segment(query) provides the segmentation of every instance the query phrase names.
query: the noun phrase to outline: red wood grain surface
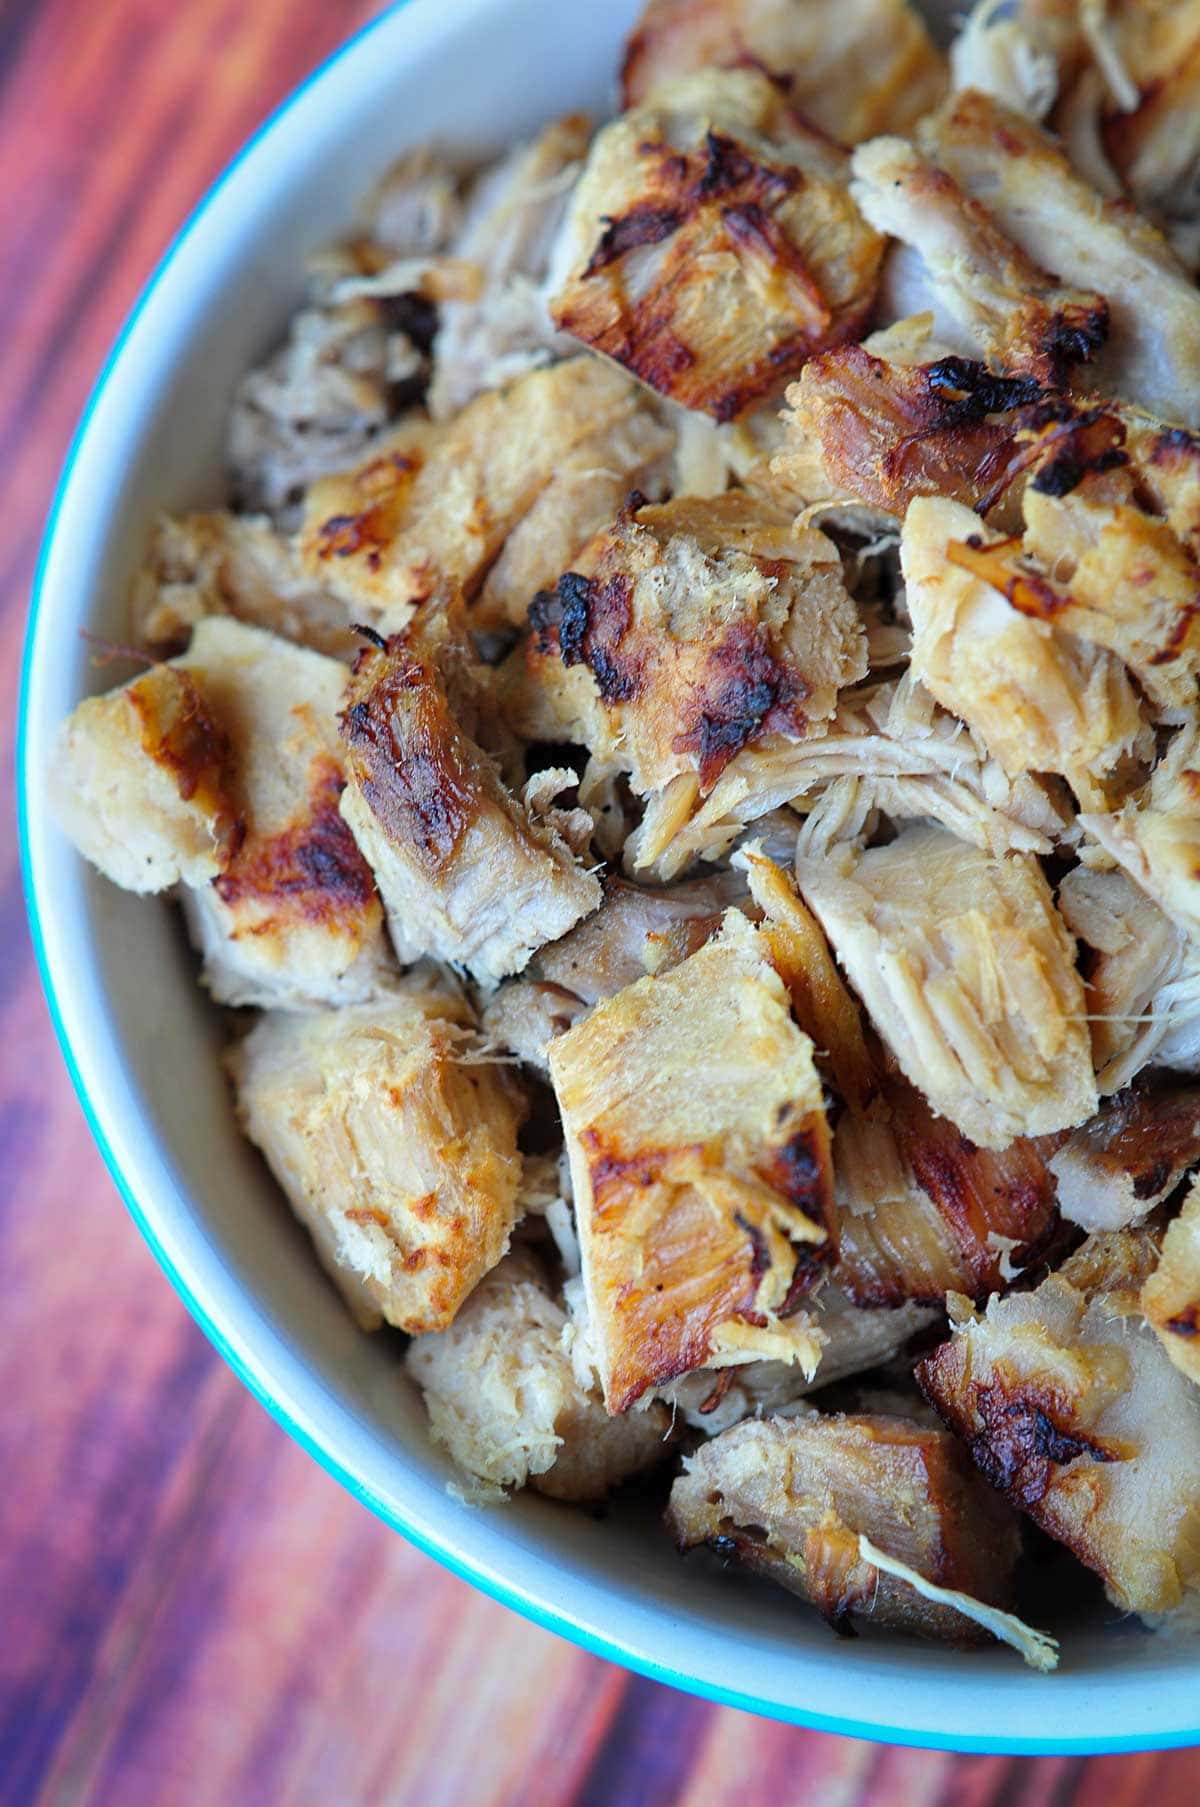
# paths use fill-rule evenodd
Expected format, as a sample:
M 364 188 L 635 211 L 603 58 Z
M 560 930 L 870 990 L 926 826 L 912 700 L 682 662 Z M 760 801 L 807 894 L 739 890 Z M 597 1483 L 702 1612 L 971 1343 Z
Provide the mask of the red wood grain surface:
M 87 1134 L 53 1042 L 26 939 L 7 785 L 0 916 L 0 1793 L 6 1807 L 472 1807 L 771 1803 L 771 1807 L 1197 1807 L 1200 1759 L 1195 1752 L 1079 1761 L 961 1758 L 891 1749 L 785 1728 L 686 1698 L 585 1655 L 518 1619 L 435 1567 L 341 1492 L 262 1412 L 203 1341 L 128 1221 Z M 135 292 L 192 203 L 252 127 L 365 13 L 352 0 L 6 0 L 0 8 L 0 438 L 3 733 L 10 749 L 28 584 L 53 479 L 87 389 Z

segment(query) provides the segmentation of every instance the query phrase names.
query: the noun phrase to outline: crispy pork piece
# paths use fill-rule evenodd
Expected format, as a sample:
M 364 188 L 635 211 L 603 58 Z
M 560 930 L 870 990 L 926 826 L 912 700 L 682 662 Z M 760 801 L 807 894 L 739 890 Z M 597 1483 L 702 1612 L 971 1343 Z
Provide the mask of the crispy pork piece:
M 935 1115 L 915 1088 L 889 1074 L 870 1108 L 846 1110 L 836 1123 L 833 1154 L 838 1218 L 838 1283 L 857 1306 L 894 1308 L 907 1301 L 939 1307 L 950 1290 L 982 1303 L 1053 1253 L 1063 1238 L 1054 1179 L 1047 1162 L 1061 1136 L 1020 1137 L 998 1151 L 977 1147 L 946 1118 Z
M 883 246 L 849 199 L 841 151 L 794 115 L 777 86 L 760 69 L 703 70 L 674 80 L 599 132 L 573 196 L 556 265 L 563 274 L 549 306 L 559 328 L 617 361 L 657 391 L 723 422 L 733 420 L 772 393 L 816 351 L 859 335 L 871 312 Z
M 688 498 L 624 513 L 590 543 L 553 591 L 541 594 L 530 608 L 531 634 L 508 661 L 505 684 L 509 722 L 522 737 L 583 743 L 603 769 L 625 771 L 635 794 L 671 793 L 682 819 L 747 747 L 801 739 L 834 714 L 840 688 L 866 675 L 866 644 L 860 618 L 845 588 L 840 557 L 831 541 L 815 530 L 794 528 L 786 513 L 743 491 L 707 500 Z
M 1049 1161 L 1057 1183 L 1058 1203 L 1063 1216 L 1088 1231 L 1122 1230 L 1142 1219 L 1174 1190 L 1187 1171 L 1200 1161 L 1200 1088 L 1144 1082 L 1107 1100 L 1097 1117 L 1077 1129 Z
M 370 1330 L 385 1321 L 411 1333 L 445 1328 L 480 1278 L 502 1258 L 515 1220 L 522 1167 L 516 1137 L 524 1112 L 522 1092 L 504 1068 L 477 1060 L 473 1017 L 463 998 L 446 984 L 412 978 L 372 1003 L 313 1013 L 267 1014 L 228 1055 L 241 1121 L 266 1160 L 360 1324 Z
M 553 476 L 524 517 L 516 524 L 487 575 L 472 612 L 472 626 L 492 630 L 526 627 L 530 604 L 541 590 L 552 589 L 591 539 L 617 517 L 634 492 L 650 501 L 665 497 L 676 436 L 652 405 L 645 405 L 617 425 L 580 442 L 559 464 Z
M 563 1343 L 569 1319 L 530 1252 L 512 1252 L 480 1282 L 448 1328 L 416 1338 L 406 1353 L 406 1368 L 422 1389 L 434 1440 L 444 1446 L 459 1466 L 491 1492 L 530 1485 L 544 1494 L 567 1500 L 596 1500 L 627 1478 L 659 1463 L 671 1447 L 671 1420 L 665 1406 L 656 1402 L 619 1418 L 609 1417 L 599 1398 L 581 1387 Z
M 1200 1386 L 1200 1179 L 1195 1180 L 1175 1220 L 1167 1227 L 1157 1268 L 1144 1282 L 1139 1300 L 1142 1310 L 1176 1368 Z
M 1082 1122 L 1097 1109 L 1082 984 L 1075 968 L 1074 949 L 1037 862 L 1018 854 L 995 860 L 936 827 L 914 824 L 886 845 L 864 851 L 851 844 L 836 845 L 824 856 L 798 856 L 797 877 L 802 896 L 820 921 L 847 975 L 906 1077 L 924 1093 L 930 1104 L 982 1148 L 1002 1150 L 1020 1136 L 1047 1134 Z
M 531 143 L 519 145 L 479 174 L 466 198 L 462 220 L 447 249 L 479 271 L 479 294 L 441 305 L 427 403 L 434 419 L 448 420 L 482 391 L 497 388 L 549 360 L 556 348 L 556 337 L 542 290 L 553 243 L 590 137 L 589 121 L 582 115 L 571 115 L 550 124 Z
M 918 1383 L 947 1424 L 966 1440 L 971 1456 L 986 1479 L 1103 1578 L 1108 1595 L 1121 1609 L 1155 1616 L 1193 1607 L 1200 1580 L 1200 1398 L 1170 1361 L 1138 1309 L 1139 1290 L 1158 1260 L 1154 1238 L 1129 1231 L 1094 1237 L 1035 1290 L 992 1300 L 983 1316 L 975 1317 L 966 1301 L 954 1301 L 955 1335 L 917 1366 Z
M 1194 713 L 1175 735 L 1166 754 L 1156 766 L 1147 784 L 1116 812 L 1081 814 L 1080 823 L 1111 859 L 1118 863 L 1193 941 L 1200 937 L 1200 726 Z
M 579 357 L 528 373 L 501 390 L 481 394 L 450 422 L 410 421 L 375 446 L 371 459 L 357 468 L 313 485 L 307 493 L 300 544 L 303 567 L 369 622 L 393 632 L 404 627 L 418 606 L 435 594 L 461 588 L 470 599 L 502 545 L 577 446 L 629 420 L 641 406 L 635 385 L 598 359 Z
M 1154 903 L 1126 872 L 1079 867 L 1066 874 L 1059 892 L 1059 907 L 1068 927 L 1083 946 L 1088 1012 L 1098 1089 L 1103 1096 L 1117 1092 L 1150 1065 L 1200 1073 L 1200 948 Z
M 159 893 L 181 883 L 200 886 L 215 880 L 235 852 L 242 833 L 233 742 L 192 672 L 175 664 L 154 664 L 139 677 L 105 694 L 83 699 L 63 726 L 48 781 L 55 814 L 79 851 L 113 883 L 136 893 Z
M 785 1587 L 817 1607 L 835 1630 L 871 1625 L 960 1642 L 982 1641 L 976 1622 L 918 1592 L 912 1585 L 862 1557 L 859 1540 L 863 1535 L 936 1586 L 951 1588 L 1002 1610 L 1011 1604 L 1013 1571 L 1019 1551 L 1017 1521 L 1003 1501 L 977 1478 L 954 1438 L 895 1416 L 813 1415 L 743 1423 L 702 1446 L 686 1463 L 671 1493 L 666 1523 L 682 1550 L 702 1545 Z
M 378 881 L 393 941 L 403 962 L 428 954 L 466 969 L 486 982 L 522 970 L 537 947 L 556 939 L 601 902 L 600 881 L 581 865 L 556 825 L 554 811 L 540 818 L 505 786 L 493 760 L 471 736 L 461 710 L 452 709 L 433 625 L 425 635 L 411 630 L 359 655 L 341 717 L 349 780 L 341 812 Z
M 1102 778 L 1132 746 L 1143 724 L 1139 704 L 1121 664 L 1112 653 L 1055 625 L 1067 606 L 1064 594 L 1048 578 L 1025 568 L 1012 545 L 982 528 L 976 516 L 957 502 L 919 496 L 908 508 L 900 544 L 907 604 L 913 624 L 912 672 L 940 703 L 967 722 L 1007 772 L 1061 772 L 1085 802 L 1103 802 Z
M 626 45 L 621 87 L 626 107 L 640 105 L 670 78 L 697 70 L 754 62 L 785 83 L 791 103 L 830 137 L 849 144 L 883 131 L 904 131 L 943 97 L 946 67 L 917 11 L 904 0 L 812 0 L 799 7 L 789 0 L 649 0 Z
M 1189 425 L 1200 424 L 1200 294 L 1160 233 L 1128 207 L 1106 201 L 1076 175 L 1067 158 L 1035 124 L 974 90 L 956 96 L 922 128 L 922 145 L 950 179 L 986 210 L 1001 232 L 1009 235 L 1027 258 L 1061 273 L 1063 281 L 1100 293 L 1107 303 L 1108 342 L 1083 319 L 1062 322 L 1073 354 L 1075 334 L 1093 357 L 1089 379 L 1103 394 L 1115 394 L 1166 419 Z
M 1104 341 L 1108 328 L 1108 310 L 1104 294 L 1065 283 L 1031 255 L 1027 255 L 981 202 L 971 197 L 948 170 L 928 160 L 903 139 L 885 136 L 860 146 L 853 155 L 851 193 L 871 224 L 917 251 L 938 301 L 971 336 L 989 362 L 1013 375 L 1025 375 L 1050 386 L 1060 385 L 1073 363 L 1092 357 Z
M 204 981 L 220 1003 L 289 1009 L 366 1000 L 385 982 L 391 969 L 380 902 L 370 873 L 338 811 L 346 774 L 336 725 L 346 674 L 344 665 L 226 616 L 200 621 L 187 653 L 115 692 L 83 703 L 67 723 L 53 780 L 60 816 L 76 844 L 112 880 L 137 890 L 161 890 L 180 880 L 185 914 L 204 961 Z
M 662 976 L 649 976 L 597 1005 L 583 1022 L 550 1044 L 549 1061 L 569 1151 L 588 1309 L 606 1403 L 610 1412 L 624 1411 L 644 1393 L 697 1366 L 720 1367 L 768 1356 L 815 1368 L 820 1345 L 805 1317 L 789 1318 L 833 1251 L 825 1228 L 832 1201 L 828 1127 L 810 1040 L 791 1019 L 786 989 L 771 965 L 765 944 L 741 914 L 731 910 L 718 937 Z
M 987 515 L 1004 497 L 1021 464 L 1020 411 L 1041 399 L 1044 390 L 1034 376 L 998 376 L 982 363 L 947 354 L 900 362 L 878 355 L 869 343 L 838 348 L 812 359 L 787 392 L 789 447 L 772 458 L 772 472 L 812 490 L 814 451 L 829 490 L 900 518 L 914 496 L 946 496 Z
M 174 518 L 163 515 L 156 524 L 146 562 L 135 580 L 132 599 L 132 621 L 135 640 L 160 655 L 181 652 L 199 621 L 213 615 L 229 615 L 336 658 L 348 659 L 357 649 L 346 605 L 311 582 L 300 570 L 292 543 L 275 530 L 268 518 L 219 512 Z

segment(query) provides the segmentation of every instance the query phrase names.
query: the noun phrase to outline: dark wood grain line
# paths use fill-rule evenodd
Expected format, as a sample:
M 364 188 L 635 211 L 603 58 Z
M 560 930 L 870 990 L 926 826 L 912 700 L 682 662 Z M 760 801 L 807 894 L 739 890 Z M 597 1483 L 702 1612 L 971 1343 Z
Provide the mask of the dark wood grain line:
M 682 1799 L 700 1745 L 701 1733 L 712 1709 L 694 1697 L 672 1693 L 640 1676 L 630 1676 L 606 1734 L 575 1797 L 575 1807 L 667 1807 Z

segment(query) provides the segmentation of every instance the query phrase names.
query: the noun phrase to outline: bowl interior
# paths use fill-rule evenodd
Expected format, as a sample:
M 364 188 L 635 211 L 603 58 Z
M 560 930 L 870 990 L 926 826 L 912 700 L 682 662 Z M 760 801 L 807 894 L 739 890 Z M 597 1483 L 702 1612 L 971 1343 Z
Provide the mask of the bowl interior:
M 815 1617 L 768 1589 L 750 1588 L 700 1561 L 678 1562 L 648 1507 L 621 1503 L 601 1519 L 527 1495 L 499 1508 L 468 1508 L 448 1494 L 449 1467 L 428 1441 L 422 1407 L 398 1365 L 395 1339 L 358 1334 L 235 1122 L 219 1066 L 220 1025 L 196 985 L 194 962 L 172 910 L 121 894 L 84 868 L 46 814 L 43 785 L 58 724 L 82 694 L 110 686 L 115 672 L 97 667 L 78 629 L 123 639 L 127 588 L 155 514 L 220 500 L 222 422 L 238 375 L 269 346 L 301 292 L 304 254 L 346 225 L 358 194 L 405 147 L 431 139 L 478 151 L 496 149 L 566 109 L 608 110 L 620 42 L 639 0 L 566 7 L 549 0 L 413 0 L 374 23 L 287 106 L 239 159 L 182 234 L 125 332 L 85 419 L 53 517 L 36 595 L 26 674 L 21 772 L 27 866 L 35 934 L 59 1033 L 95 1133 L 140 1226 L 209 1334 L 270 1409 L 368 1505 L 481 1586 L 547 1624 L 649 1673 L 755 1709 L 868 1736 L 987 1749 L 1098 1749 L 1186 1741 L 1197 1735 L 1187 1652 L 1115 1621 L 1066 1628 L 1062 1672 L 1050 1681 L 1027 1674 L 1007 1651 L 971 1655 L 899 1641 L 834 1642 Z

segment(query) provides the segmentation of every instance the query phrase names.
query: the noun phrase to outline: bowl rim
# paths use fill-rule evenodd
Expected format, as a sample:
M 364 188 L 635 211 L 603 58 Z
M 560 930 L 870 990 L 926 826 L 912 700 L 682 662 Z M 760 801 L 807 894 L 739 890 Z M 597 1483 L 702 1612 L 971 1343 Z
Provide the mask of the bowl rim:
M 185 244 L 191 240 L 217 200 L 267 148 L 280 127 L 307 96 L 402 13 L 430 14 L 445 7 L 445 0 L 392 0 L 338 45 L 266 116 L 202 194 L 159 258 L 120 327 L 94 381 L 70 441 L 49 508 L 31 588 L 20 681 L 15 752 L 19 857 L 31 942 L 54 1033 L 83 1116 L 121 1199 L 170 1284 L 209 1342 L 264 1409 L 304 1451 L 359 1503 L 454 1575 L 526 1619 L 589 1652 L 647 1678 L 716 1703 L 813 1730 L 902 1746 L 978 1754 L 1076 1756 L 1181 1748 L 1200 1743 L 1200 1727 L 1081 1738 L 958 1734 L 821 1712 L 770 1699 L 679 1670 L 592 1628 L 473 1561 L 455 1542 L 411 1522 L 346 1465 L 290 1410 L 274 1389 L 271 1375 L 243 1354 L 199 1298 L 187 1273 L 160 1239 L 151 1207 L 144 1205 L 116 1153 L 98 1103 L 89 1088 L 70 1034 L 40 912 L 37 861 L 30 834 L 31 807 L 39 777 L 30 766 L 31 679 L 40 642 L 48 576 L 65 513 L 73 496 L 83 452 L 94 431 L 99 410 L 133 337 Z

